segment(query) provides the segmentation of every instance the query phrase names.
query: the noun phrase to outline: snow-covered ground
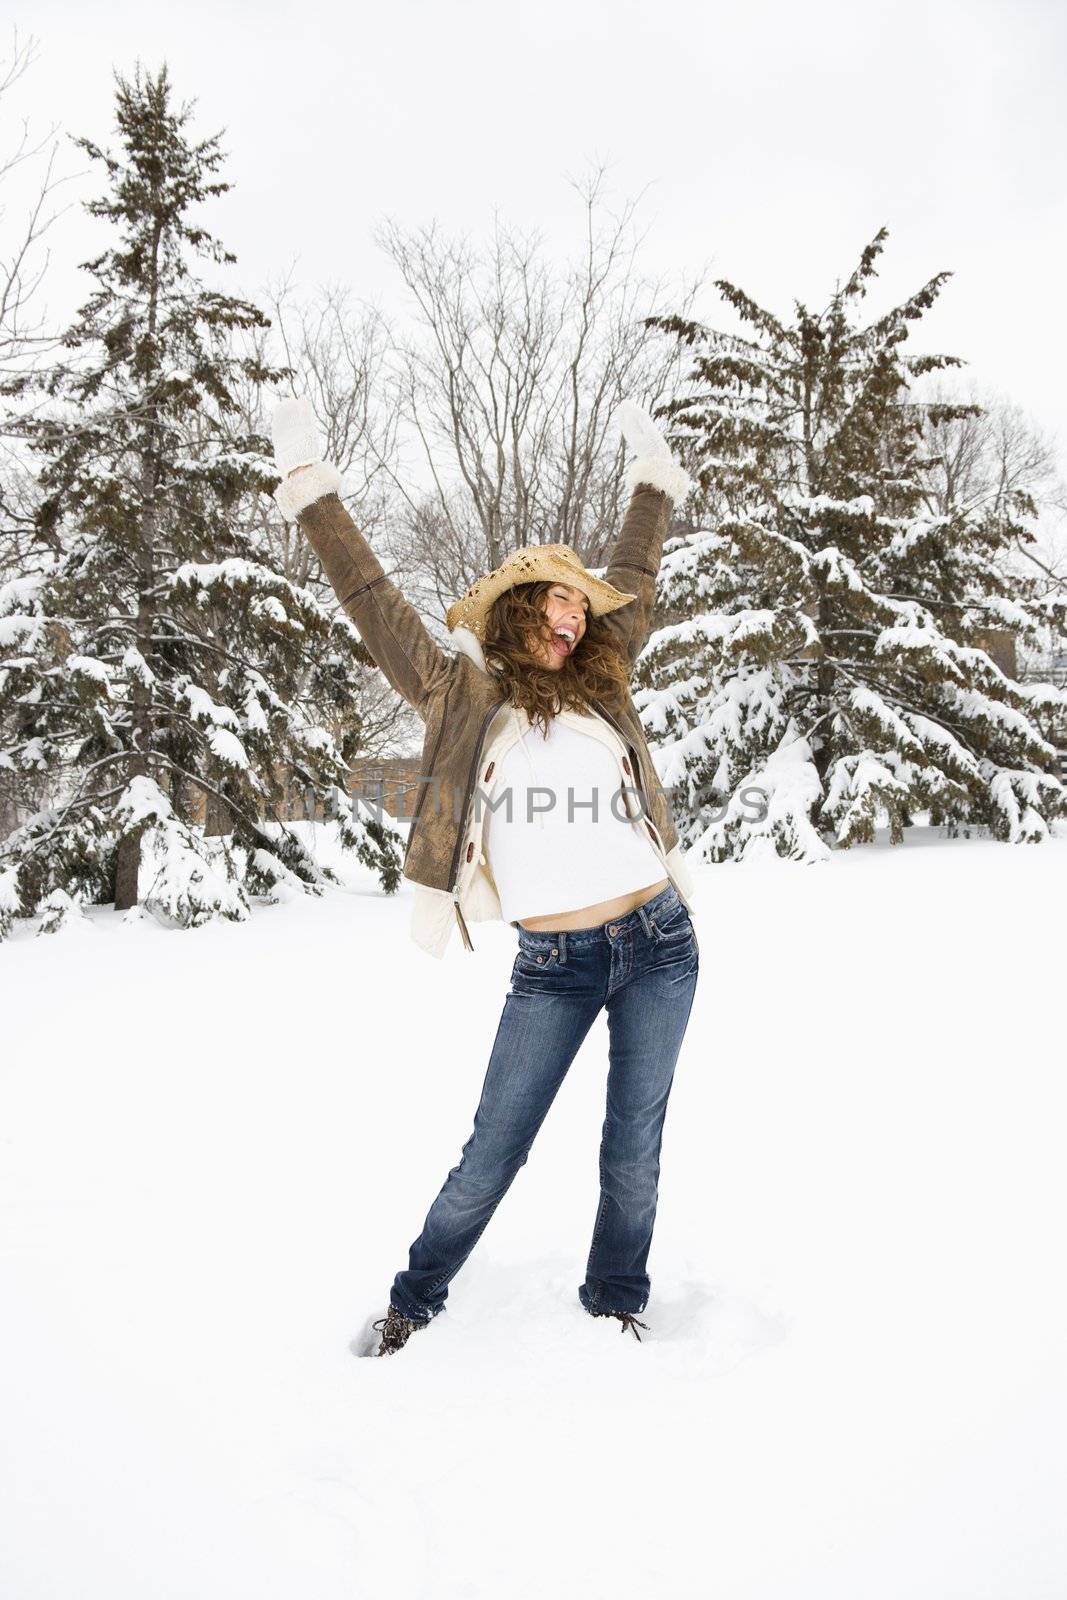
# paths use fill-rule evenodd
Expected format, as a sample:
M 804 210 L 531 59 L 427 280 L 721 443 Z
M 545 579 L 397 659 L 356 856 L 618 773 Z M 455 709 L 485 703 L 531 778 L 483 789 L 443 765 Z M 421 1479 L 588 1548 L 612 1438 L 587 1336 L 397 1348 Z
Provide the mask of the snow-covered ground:
M 387 900 L 357 874 L 325 900 L 259 909 L 249 924 L 177 933 L 103 913 L 48 940 L 22 933 L 0 951 L 3 1020 L 0 1080 L 0 1592 L 6 1600 L 567 1600 L 902 1600 L 1061 1600 L 1067 1589 L 1067 1292 L 1064 1275 L 1067 841 L 1017 848 L 914 829 L 899 850 L 882 840 L 817 867 L 698 868 L 702 978 L 667 1117 L 647 1334 L 641 1343 L 577 1304 L 595 1208 L 607 1041 L 602 1017 L 581 1051 L 526 1165 L 451 1290 L 447 1312 L 394 1359 L 356 1360 L 349 1347 L 369 1316 L 383 1313 L 390 1283 L 469 1130 L 512 963 L 513 931 L 483 924 L 438 963 L 408 942 L 409 890 Z

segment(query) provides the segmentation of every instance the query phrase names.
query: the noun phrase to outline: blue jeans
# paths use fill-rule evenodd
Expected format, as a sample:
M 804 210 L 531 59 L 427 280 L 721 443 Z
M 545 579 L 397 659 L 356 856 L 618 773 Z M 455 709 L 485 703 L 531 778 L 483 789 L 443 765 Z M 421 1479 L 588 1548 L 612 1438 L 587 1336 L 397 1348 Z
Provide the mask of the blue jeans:
M 470 1136 L 426 1217 L 422 1231 L 410 1248 L 408 1268 L 397 1273 L 389 1299 L 404 1315 L 424 1323 L 444 1309 L 448 1285 L 469 1256 L 527 1155 L 570 1065 L 600 1009 L 606 1007 L 609 1035 L 607 1102 L 599 1156 L 600 1195 L 584 1283 L 578 1287 L 578 1299 L 590 1314 L 643 1311 L 651 1288 L 646 1269 L 657 1206 L 660 1150 L 666 1107 L 699 976 L 699 948 L 690 916 L 672 885 L 615 922 L 569 932 L 535 933 L 518 926 L 518 952 Z

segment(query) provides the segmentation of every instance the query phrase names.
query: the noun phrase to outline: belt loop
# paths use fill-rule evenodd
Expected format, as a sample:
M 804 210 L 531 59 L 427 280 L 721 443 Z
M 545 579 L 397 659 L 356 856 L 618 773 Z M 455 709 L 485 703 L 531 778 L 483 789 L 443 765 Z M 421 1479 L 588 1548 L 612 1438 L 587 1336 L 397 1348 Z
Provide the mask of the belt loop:
M 557 947 L 559 951 L 559 960 L 560 964 L 566 964 L 567 956 L 566 935 L 566 931 L 560 931 L 557 936 Z
M 651 922 L 649 917 L 645 910 L 644 902 L 636 907 L 644 933 L 650 940 L 653 936 Z

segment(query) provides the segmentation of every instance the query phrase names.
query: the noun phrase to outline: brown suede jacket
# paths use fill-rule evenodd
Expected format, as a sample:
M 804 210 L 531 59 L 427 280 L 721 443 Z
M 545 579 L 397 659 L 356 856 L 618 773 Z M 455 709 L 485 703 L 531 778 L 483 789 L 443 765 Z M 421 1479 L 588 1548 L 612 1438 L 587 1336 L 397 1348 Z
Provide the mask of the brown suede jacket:
M 287 502 L 316 552 L 340 602 L 387 679 L 425 722 L 420 791 L 403 866 L 404 878 L 444 895 L 454 895 L 487 731 L 504 700 L 498 681 L 466 653 L 452 653 L 433 640 L 419 615 L 388 576 L 332 486 L 339 482 L 335 469 L 322 463 L 286 483 Z M 602 618 L 633 666 L 648 637 L 664 538 L 669 530 L 673 500 L 667 490 L 678 482 L 678 470 L 670 461 L 648 458 L 634 462 L 627 471 L 632 496 L 604 575 L 610 583 L 637 598 Z M 678 835 L 632 699 L 627 695 L 625 706 L 610 713 L 601 704 L 593 707 L 616 732 L 628 754 L 646 828 L 664 857 L 677 849 Z M 465 944 L 472 947 L 457 898 L 455 909 Z

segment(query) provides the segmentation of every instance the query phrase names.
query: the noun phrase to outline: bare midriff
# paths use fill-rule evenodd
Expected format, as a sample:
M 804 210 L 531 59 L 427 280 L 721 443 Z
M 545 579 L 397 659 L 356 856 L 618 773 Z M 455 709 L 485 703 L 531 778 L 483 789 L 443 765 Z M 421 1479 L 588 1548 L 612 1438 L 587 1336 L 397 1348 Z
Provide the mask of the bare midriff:
M 569 931 L 590 928 L 621 918 L 662 891 L 669 883 L 669 878 L 662 878 L 655 883 L 604 902 L 558 914 L 518 920 L 519 925 L 531 932 L 548 932 Z

